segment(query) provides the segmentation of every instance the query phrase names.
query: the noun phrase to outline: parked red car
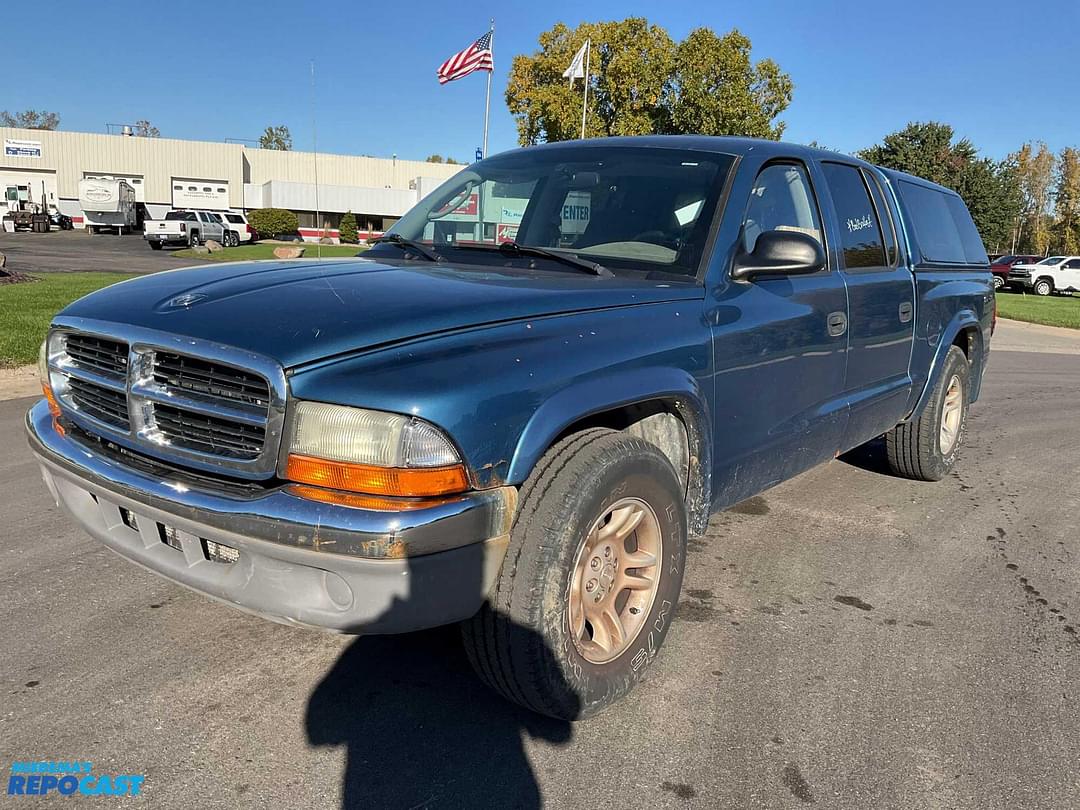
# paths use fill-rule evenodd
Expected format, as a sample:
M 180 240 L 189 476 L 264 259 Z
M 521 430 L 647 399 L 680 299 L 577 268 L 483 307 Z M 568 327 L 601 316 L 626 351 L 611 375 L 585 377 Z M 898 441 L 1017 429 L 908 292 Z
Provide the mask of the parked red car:
M 1017 264 L 1036 263 L 1042 260 L 1043 256 L 1025 255 L 1004 255 L 993 260 L 989 267 L 993 275 L 993 287 L 995 292 L 1000 290 L 1007 285 L 1009 272 L 1012 267 Z

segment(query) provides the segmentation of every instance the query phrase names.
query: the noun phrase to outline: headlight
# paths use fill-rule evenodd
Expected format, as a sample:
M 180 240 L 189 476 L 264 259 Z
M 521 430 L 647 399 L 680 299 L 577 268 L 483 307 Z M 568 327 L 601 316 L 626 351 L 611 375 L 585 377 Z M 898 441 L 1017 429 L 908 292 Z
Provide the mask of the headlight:
M 294 427 L 286 468 L 286 478 L 296 482 L 367 494 L 418 497 L 450 494 L 468 489 L 468 479 L 458 453 L 445 435 L 429 423 L 409 416 L 313 402 L 301 402 L 296 406 Z

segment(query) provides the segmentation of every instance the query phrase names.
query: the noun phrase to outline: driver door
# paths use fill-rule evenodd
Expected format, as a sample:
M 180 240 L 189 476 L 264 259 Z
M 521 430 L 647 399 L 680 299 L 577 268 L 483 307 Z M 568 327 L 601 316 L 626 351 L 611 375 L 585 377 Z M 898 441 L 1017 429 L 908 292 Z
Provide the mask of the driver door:
M 833 457 L 840 447 L 846 424 L 847 408 L 843 391 L 847 347 L 847 292 L 833 256 L 822 270 L 808 275 L 757 276 L 748 282 L 731 278 L 731 259 L 741 251 L 752 253 L 759 235 L 770 230 L 799 231 L 826 244 L 825 229 L 809 167 L 798 160 L 770 162 L 756 171 L 744 162 L 741 170 L 751 177 L 740 177 L 733 188 L 722 234 L 735 235 L 737 244 L 719 267 L 714 266 L 706 300 L 706 317 L 711 324 L 714 361 L 714 505 L 721 509 Z M 745 211 L 737 225 L 728 220 L 739 210 Z

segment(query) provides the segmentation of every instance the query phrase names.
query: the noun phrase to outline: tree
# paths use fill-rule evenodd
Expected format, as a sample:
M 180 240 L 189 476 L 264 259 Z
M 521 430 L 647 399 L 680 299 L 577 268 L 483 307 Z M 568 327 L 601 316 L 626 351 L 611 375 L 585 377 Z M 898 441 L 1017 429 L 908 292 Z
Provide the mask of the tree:
M 257 209 L 250 212 L 248 216 L 249 222 L 261 238 L 273 239 L 281 235 L 296 233 L 299 226 L 296 214 L 284 209 L 268 208 L 270 209 Z
M 636 16 L 619 21 L 584 23 L 572 29 L 560 22 L 540 35 L 538 52 L 514 57 L 505 99 L 516 122 L 521 145 L 580 138 L 584 81 L 568 82 L 562 74 L 586 39 L 590 39 L 586 136 L 662 133 L 743 134 L 777 138 L 784 127 L 773 119 L 788 106 L 791 95 L 791 81 L 771 60 L 750 64 L 750 41 L 736 30 L 720 38 L 706 27 L 693 30 L 684 42 L 676 44 L 664 29 Z
M 1076 148 L 1066 148 L 1061 151 L 1058 162 L 1055 191 L 1055 204 L 1057 219 L 1054 228 L 1054 238 L 1055 250 L 1065 254 L 1080 254 L 1080 151 Z
M 292 140 L 290 131 L 288 127 L 283 125 L 277 126 L 268 126 L 260 137 L 259 142 L 259 147 L 263 149 L 283 151 L 288 151 L 292 149 Z
M 772 59 L 763 59 L 755 64 L 751 62 L 751 41 L 736 29 L 720 38 L 709 28 L 696 28 L 676 47 L 674 79 L 668 86 L 665 108 L 669 117 L 667 130 L 676 133 L 697 133 L 715 135 L 736 135 L 780 139 L 786 124 L 776 120 L 792 101 L 793 83 Z
M 350 208 L 342 217 L 339 227 L 339 238 L 344 243 L 354 244 L 358 242 L 358 231 L 356 218 Z
M 425 160 L 425 162 L 442 164 L 444 162 L 444 158 L 438 154 L 433 154 L 428 156 Z
M 1019 193 L 1016 178 L 1009 162 L 999 163 L 978 156 L 978 149 L 966 138 L 956 140 L 952 126 L 938 122 L 909 123 L 903 130 L 886 136 L 882 143 L 860 151 L 859 156 L 874 164 L 910 173 L 955 190 L 964 200 L 986 246 L 991 250 L 1007 248 L 1019 206 Z
M 134 135 L 138 137 L 156 138 L 161 136 L 158 128 L 151 125 L 148 120 L 143 119 L 135 122 L 134 127 Z
M 58 114 L 44 110 L 38 111 L 31 109 L 12 114 L 5 110 L 0 113 L 0 125 L 8 127 L 44 130 L 56 130 L 59 125 L 60 119 Z
M 1018 213 L 1014 239 L 1017 251 L 1045 255 L 1050 245 L 1051 205 L 1055 158 L 1045 143 L 1040 142 L 1036 145 L 1029 143 L 1023 145 L 1019 151 L 1009 157 L 1014 164 L 1020 192 L 1021 205 Z

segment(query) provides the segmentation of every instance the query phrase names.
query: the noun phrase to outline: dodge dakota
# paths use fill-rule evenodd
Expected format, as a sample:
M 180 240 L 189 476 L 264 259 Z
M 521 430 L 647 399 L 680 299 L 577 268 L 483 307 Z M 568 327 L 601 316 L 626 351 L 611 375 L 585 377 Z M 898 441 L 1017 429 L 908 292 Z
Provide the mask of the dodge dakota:
M 881 436 L 893 474 L 930 482 L 944 477 L 958 460 L 969 407 L 979 395 L 996 314 L 986 252 L 963 201 L 946 188 L 842 155 L 790 144 L 744 139 L 679 136 L 602 139 L 544 145 L 497 155 L 466 168 L 421 201 L 363 256 L 352 260 L 242 263 L 148 275 L 92 293 L 56 315 L 40 355 L 44 398 L 27 413 L 28 437 L 52 496 L 93 538 L 146 569 L 226 603 L 281 622 L 347 633 L 396 633 L 457 622 L 479 677 L 508 698 L 543 714 L 585 718 L 628 693 L 656 658 L 676 611 L 690 538 L 706 533 L 709 515 Z

